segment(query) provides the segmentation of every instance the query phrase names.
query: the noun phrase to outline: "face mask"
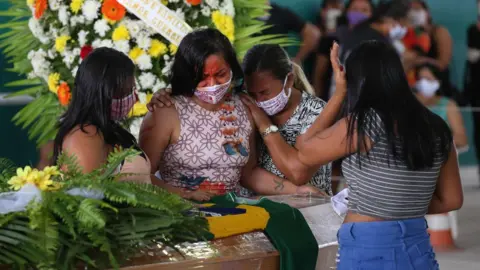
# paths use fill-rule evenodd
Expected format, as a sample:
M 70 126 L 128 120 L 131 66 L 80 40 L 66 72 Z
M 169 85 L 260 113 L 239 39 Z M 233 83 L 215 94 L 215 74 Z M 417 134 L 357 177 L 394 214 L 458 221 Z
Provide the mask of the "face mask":
M 225 95 L 228 91 L 229 90 L 233 75 L 232 71 L 230 74 L 230 80 L 224 84 L 205 87 L 197 88 L 194 93 L 196 97 L 203 101 L 204 102 L 212 104 L 216 104 L 222 100 Z
M 407 32 L 407 28 L 402 26 L 398 24 L 397 24 L 390 30 L 389 34 L 391 39 L 394 40 L 399 40 L 403 38 Z
M 415 87 L 419 92 L 422 95 L 427 98 L 433 97 L 440 87 L 440 83 L 437 81 L 433 81 L 425 79 L 421 79 L 419 80 L 418 80 L 415 86 Z
M 112 120 L 117 121 L 126 118 L 133 107 L 136 101 L 136 97 L 135 93 L 132 93 L 126 97 L 122 99 L 112 99 L 111 108 L 111 116 Z
M 354 26 L 368 19 L 368 16 L 365 14 L 361 12 L 355 11 L 351 11 L 347 13 L 347 15 L 348 21 L 350 25 Z
M 427 13 L 423 10 L 411 10 L 408 16 L 411 23 L 415 26 L 422 26 L 426 24 L 427 22 Z
M 329 9 L 326 13 L 326 27 L 328 31 L 331 31 L 336 29 L 337 22 L 337 18 L 341 15 L 342 11 L 338 9 Z
M 257 105 L 261 108 L 270 116 L 274 115 L 278 113 L 283 110 L 288 102 L 289 99 L 291 94 L 291 88 L 288 89 L 288 94 L 285 93 L 285 87 L 288 77 L 288 75 L 285 79 L 283 87 L 282 86 L 282 91 L 275 97 L 266 101 L 258 102 L 257 101 Z

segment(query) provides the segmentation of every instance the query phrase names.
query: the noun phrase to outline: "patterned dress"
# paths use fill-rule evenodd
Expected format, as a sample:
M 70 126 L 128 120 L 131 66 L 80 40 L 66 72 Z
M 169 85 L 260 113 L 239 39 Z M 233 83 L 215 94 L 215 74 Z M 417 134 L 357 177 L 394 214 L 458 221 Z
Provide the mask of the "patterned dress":
M 313 123 L 321 112 L 326 104 L 324 101 L 303 91 L 300 103 L 291 116 L 284 125 L 278 127 L 280 133 L 288 144 L 294 146 L 298 136 L 304 134 Z M 332 195 L 331 182 L 331 176 L 332 172 L 331 168 L 331 164 L 327 164 L 319 168 L 319 169 L 313 176 L 309 183 L 317 188 L 326 192 L 330 195 Z M 262 141 L 260 146 L 259 161 L 259 166 L 272 173 L 282 178 L 286 178 L 284 174 L 277 168 L 272 159 L 266 146 Z M 255 195 L 254 193 L 245 189 L 242 189 L 240 195 L 247 197 Z
M 192 190 L 203 189 L 222 194 L 226 192 L 237 191 L 242 174 L 242 170 L 248 161 L 250 148 L 249 144 L 252 128 L 246 109 L 236 94 L 227 99 L 219 111 L 209 111 L 201 107 L 190 98 L 181 96 L 174 98 L 175 106 L 180 118 L 181 129 L 178 142 L 169 145 L 164 152 L 159 171 L 162 179 L 173 186 Z

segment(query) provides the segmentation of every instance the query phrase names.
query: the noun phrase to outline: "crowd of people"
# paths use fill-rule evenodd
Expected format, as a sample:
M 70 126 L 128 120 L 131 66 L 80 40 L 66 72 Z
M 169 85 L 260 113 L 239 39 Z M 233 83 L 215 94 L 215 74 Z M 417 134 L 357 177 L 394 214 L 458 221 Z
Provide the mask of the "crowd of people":
M 53 144 L 53 162 L 60 153 L 74 154 L 85 173 L 99 168 L 116 148 L 136 148 L 140 154 L 120 165 L 117 172 L 128 173 L 121 180 L 148 183 L 160 186 L 187 199 L 206 202 L 213 196 L 234 192 L 246 196 L 309 193 L 334 195 L 336 190 L 332 176 L 341 171 L 348 185 L 348 212 L 338 234 L 340 248 L 337 269 L 352 269 L 360 264 L 365 269 L 438 269 L 428 236 L 424 215 L 450 212 L 460 208 L 463 200 L 456 149 L 467 147 L 466 131 L 447 76 L 452 48 L 451 39 L 446 29 L 433 23 L 424 1 L 388 1 L 375 5 L 370 0 L 351 0 L 344 6 L 343 1 L 325 0 L 319 15 L 319 27 L 299 19 L 285 20 L 285 16 L 295 16 L 285 8 L 273 4 L 268 15 L 260 18 L 273 25 L 271 32 L 299 31 L 304 42 L 297 55 L 292 58 L 278 45 L 259 44 L 250 49 L 240 64 L 232 45 L 224 35 L 213 29 L 196 30 L 183 38 L 175 56 L 170 75 L 171 89 L 162 89 L 154 95 L 142 124 L 138 141 L 118 121 L 127 117 L 137 98 L 133 63 L 126 55 L 113 49 L 97 48 L 83 60 L 77 72 L 71 104 L 59 122 L 59 132 Z M 313 78 L 309 81 L 299 64 L 316 49 L 316 62 Z M 476 44 L 472 34 L 472 49 L 478 45 L 477 62 L 480 58 L 480 43 Z M 472 70 L 476 67 L 472 57 Z

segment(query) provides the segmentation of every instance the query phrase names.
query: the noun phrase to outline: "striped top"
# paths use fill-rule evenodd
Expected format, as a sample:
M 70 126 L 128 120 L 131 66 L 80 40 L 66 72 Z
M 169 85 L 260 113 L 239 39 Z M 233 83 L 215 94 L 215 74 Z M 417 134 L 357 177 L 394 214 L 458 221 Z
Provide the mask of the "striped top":
M 374 144 L 367 154 L 354 154 L 346 158 L 342 164 L 342 170 L 347 182 L 349 190 L 349 211 L 363 215 L 386 219 L 405 219 L 422 217 L 426 215 L 438 178 L 441 166 L 444 162 L 440 152 L 435 156 L 433 167 L 421 170 L 413 171 L 408 168 L 405 162 L 392 156 L 380 117 L 374 111 L 365 121 L 372 124 L 373 129 L 365 132 Z M 402 152 L 399 142 L 396 147 L 399 158 Z M 361 158 L 361 168 L 358 162 Z

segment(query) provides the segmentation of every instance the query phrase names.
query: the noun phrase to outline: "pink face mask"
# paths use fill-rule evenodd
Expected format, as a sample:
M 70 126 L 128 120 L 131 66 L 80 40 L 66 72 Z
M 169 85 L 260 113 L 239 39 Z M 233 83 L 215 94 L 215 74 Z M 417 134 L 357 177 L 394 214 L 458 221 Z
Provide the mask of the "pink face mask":
M 111 108 L 111 116 L 112 120 L 117 121 L 126 118 L 133 107 L 136 101 L 136 96 L 134 92 L 131 93 L 131 94 L 124 98 L 120 99 L 112 99 Z
M 194 93 L 196 97 L 203 101 L 207 103 L 214 104 L 216 104 L 222 100 L 225 95 L 228 91 L 229 90 L 233 75 L 231 71 L 231 76 L 228 82 L 224 83 L 225 84 L 216 85 L 205 87 L 197 88 Z
M 291 94 L 291 88 L 288 89 L 288 94 L 285 93 L 285 86 L 288 78 L 288 74 L 285 79 L 283 87 L 281 92 L 276 96 L 271 99 L 265 101 L 259 102 L 257 102 L 257 105 L 261 108 L 270 116 L 274 115 L 278 113 L 284 109 L 287 104 Z

